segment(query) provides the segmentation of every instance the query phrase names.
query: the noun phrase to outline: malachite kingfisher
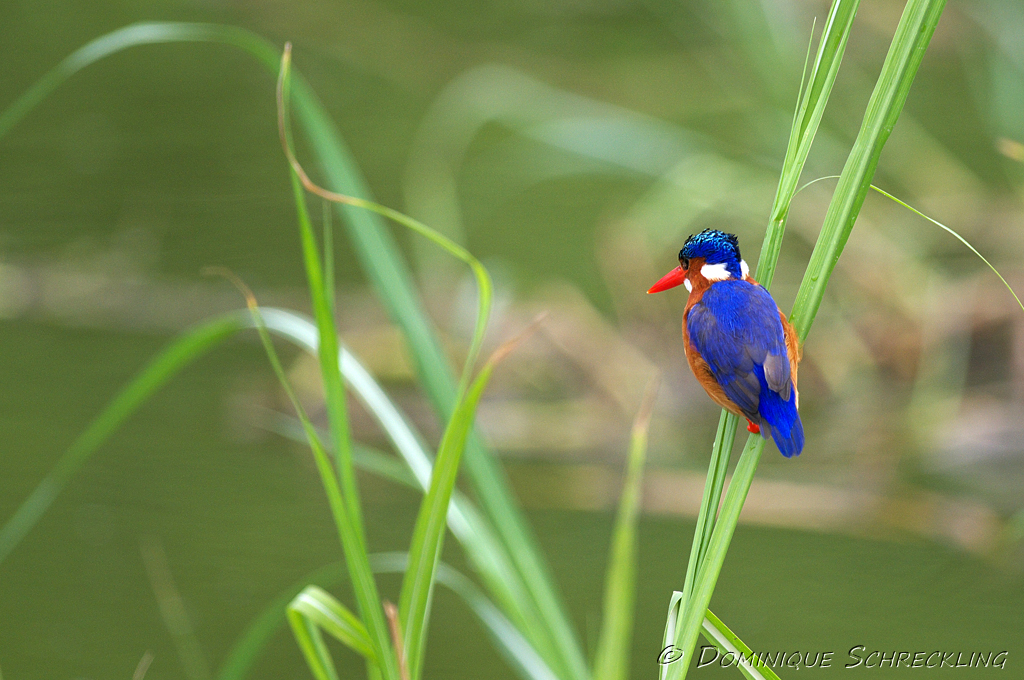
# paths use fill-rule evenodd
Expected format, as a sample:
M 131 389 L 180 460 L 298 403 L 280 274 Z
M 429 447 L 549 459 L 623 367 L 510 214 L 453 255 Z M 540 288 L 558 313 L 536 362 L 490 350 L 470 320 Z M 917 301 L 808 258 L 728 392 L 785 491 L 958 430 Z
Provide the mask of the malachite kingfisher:
M 788 458 L 800 453 L 804 445 L 804 432 L 798 412 L 797 372 L 800 350 L 796 333 L 769 293 L 750 276 L 747 264 L 741 259 L 737 236 L 713 229 L 707 229 L 688 238 L 678 256 L 680 264 L 649 289 L 648 293 L 660 292 L 682 284 L 690 293 L 683 313 L 682 332 L 685 354 L 692 371 L 711 399 L 730 412 L 747 419 L 749 431 L 774 440 L 783 456 Z

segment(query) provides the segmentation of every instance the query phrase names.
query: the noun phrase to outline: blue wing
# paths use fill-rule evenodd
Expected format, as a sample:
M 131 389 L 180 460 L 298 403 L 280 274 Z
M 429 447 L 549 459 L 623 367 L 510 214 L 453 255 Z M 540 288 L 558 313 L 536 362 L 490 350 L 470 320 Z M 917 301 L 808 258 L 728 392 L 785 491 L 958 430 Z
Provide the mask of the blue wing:
M 705 292 L 700 301 L 691 308 L 687 318 L 687 328 L 691 343 L 707 363 L 712 373 L 727 395 L 750 421 L 759 425 L 765 437 L 772 437 L 785 457 L 800 453 L 804 440 L 802 426 L 797 411 L 784 333 L 775 302 L 764 288 L 741 280 L 731 279 L 712 284 Z

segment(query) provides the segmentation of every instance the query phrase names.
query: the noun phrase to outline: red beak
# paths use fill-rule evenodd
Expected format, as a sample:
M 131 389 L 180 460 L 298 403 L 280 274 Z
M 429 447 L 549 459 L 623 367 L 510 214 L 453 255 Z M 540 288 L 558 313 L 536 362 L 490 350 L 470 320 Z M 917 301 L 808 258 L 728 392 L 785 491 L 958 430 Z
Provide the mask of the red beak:
M 648 291 L 648 294 L 660 292 L 675 287 L 684 283 L 686 279 L 687 271 L 680 266 L 678 266 L 671 271 L 654 284 Z

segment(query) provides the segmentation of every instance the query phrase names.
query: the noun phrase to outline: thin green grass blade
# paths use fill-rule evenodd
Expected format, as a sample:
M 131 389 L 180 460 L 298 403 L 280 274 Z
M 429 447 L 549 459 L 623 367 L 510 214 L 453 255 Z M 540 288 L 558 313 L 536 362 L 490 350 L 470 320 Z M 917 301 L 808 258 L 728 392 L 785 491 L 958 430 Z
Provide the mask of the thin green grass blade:
M 0 530 L 0 564 L 32 528 L 82 465 L 130 415 L 156 391 L 172 378 L 183 368 L 243 328 L 244 324 L 237 314 L 228 314 L 211 320 L 183 333 L 149 362 L 145 368 L 107 405 L 65 452 L 46 476 Z
M 288 604 L 287 612 L 294 629 L 296 620 L 305 619 L 304 625 L 299 628 L 306 629 L 314 627 L 330 635 L 371 662 L 376 663 L 373 647 L 367 631 L 361 620 L 333 596 L 317 586 L 313 585 L 307 587 Z
M 300 177 L 293 168 L 290 176 L 297 213 L 304 262 L 316 323 L 320 336 L 318 357 L 325 394 L 325 403 L 334 453 L 348 514 L 352 522 L 352 530 L 361 550 L 366 553 L 365 534 L 352 460 L 345 394 L 338 361 L 338 335 L 334 320 L 333 299 L 334 291 L 326 285 L 333 280 L 333 264 L 329 266 L 326 276 L 312 226 Z M 290 100 L 291 82 L 287 66 L 290 52 L 286 49 L 277 83 L 277 94 L 280 131 L 286 150 L 290 150 L 290 130 L 287 104 Z M 325 261 L 333 263 L 333 252 L 329 253 Z
M 805 338 L 824 294 L 825 285 L 849 236 L 869 186 L 882 149 L 898 117 L 944 6 L 944 0 L 908 0 L 877 83 L 869 101 L 862 126 L 839 181 L 790 317 L 802 342 Z M 671 665 L 668 677 L 678 680 L 685 677 L 700 628 L 744 502 L 765 443 L 761 436 L 751 436 L 747 441 L 722 504 L 720 515 L 714 527 L 705 562 L 699 566 L 692 599 L 684 611 L 682 624 L 677 627 L 676 645 L 683 653 L 683 661 Z
M 207 659 L 184 601 L 176 583 L 162 543 L 153 536 L 143 536 L 140 541 L 140 552 L 142 561 L 159 614 L 174 645 L 185 680 L 210 680 L 212 676 Z
M 765 287 L 770 288 L 781 247 L 790 206 L 801 174 L 825 109 L 843 57 L 851 28 L 859 6 L 859 0 L 835 0 L 830 9 L 806 85 L 802 83 L 780 179 L 754 277 Z
M 523 635 L 523 631 L 512 623 L 479 589 L 470 579 L 444 562 L 438 562 L 436 581 L 460 597 L 482 624 L 492 640 L 497 650 L 524 680 L 559 680 Z M 407 553 L 382 553 L 374 556 L 375 571 L 407 572 L 409 562 Z
M 498 348 L 484 365 L 461 400 L 444 433 L 435 462 L 430 484 L 420 508 L 409 551 L 409 566 L 403 579 L 399 608 L 401 620 L 404 626 L 405 650 L 411 677 L 415 680 L 421 676 L 422 661 L 434 581 L 443 546 L 449 503 L 457 476 L 460 460 L 475 416 L 476 408 L 497 363 L 508 354 L 523 336 L 521 335 Z
M 801 342 L 805 339 L 823 298 L 825 289 L 869 189 L 883 147 L 896 123 L 926 49 L 944 8 L 945 0 L 910 0 L 905 8 L 875 88 L 869 100 L 863 122 L 840 178 L 794 304 L 790 319 L 797 331 Z
M 297 643 L 312 673 L 317 680 L 338 680 L 337 672 L 332 658 L 323 638 L 321 631 L 316 622 L 300 614 L 288 610 L 286 615 Z
M 997 276 L 1024 312 L 1024 305 L 1014 290 L 992 263 L 985 257 L 969 242 L 956 231 L 944 224 L 927 215 L 895 196 L 871 183 L 870 188 L 880 194 L 890 199 L 905 208 L 949 233 L 962 243 L 974 254 Z M 817 178 L 806 183 L 799 188 L 798 192 L 818 182 L 830 179 L 838 179 L 839 175 L 831 175 Z
M 859 6 L 859 0 L 835 0 L 831 6 L 809 75 L 802 77 L 786 155 L 754 277 L 765 287 L 770 287 L 781 248 L 790 205 L 838 72 L 855 15 Z M 699 512 L 682 592 L 684 603 L 689 603 L 695 577 L 705 558 L 721 500 L 725 478 L 737 432 L 738 418 L 723 409 L 714 442 L 704 494 Z M 682 625 L 679 620 L 665 624 L 676 629 Z M 805 75 L 807 70 L 812 34 L 804 69 Z M 682 615 L 687 606 L 677 609 Z M 662 666 L 662 676 L 668 671 Z
M 596 680 L 624 680 L 628 677 L 629 653 L 633 635 L 637 564 L 637 522 L 639 516 L 643 475 L 646 458 L 649 424 L 660 379 L 655 377 L 648 386 L 643 401 L 633 424 L 625 480 L 613 531 L 609 562 L 605 581 L 602 623 L 596 650 L 593 675 Z
M 879 188 L 872 184 L 871 189 L 892 200 L 898 204 L 937 226 L 949 233 L 962 243 L 984 263 L 999 279 L 1014 298 L 1017 303 L 1024 312 L 1024 304 L 1010 285 L 996 268 L 971 244 L 953 229 L 930 217 L 898 198 Z
M 541 621 L 504 547 L 494 534 L 492 528 L 468 499 L 457 492 L 453 494 L 448 516 L 448 524 L 453 533 L 463 546 L 469 558 L 491 594 L 506 613 L 524 632 L 546 659 L 558 658 L 555 650 L 551 646 L 551 640 L 543 635 Z M 357 396 L 374 416 L 415 475 L 419 488 L 425 492 L 429 487 L 434 465 L 422 443 L 422 438 L 353 355 L 343 349 L 341 362 L 343 373 Z
M 324 255 L 324 290 L 328 307 L 334 316 L 337 311 L 335 297 L 335 255 L 333 239 L 333 231 L 331 207 L 329 201 L 323 201 L 322 210 L 323 247 Z
M 775 673 L 760 658 L 756 658 L 751 650 L 708 609 L 700 631 L 707 640 L 717 647 L 721 654 L 732 654 L 733 664 L 750 680 L 779 680 Z M 682 592 L 674 591 L 670 602 L 668 620 L 662 649 L 658 658 L 660 677 L 665 678 L 669 666 L 679 662 L 683 656 L 674 642 L 676 638 L 677 624 L 681 619 L 685 599 Z
M 381 603 L 366 552 L 355 533 L 353 519 L 349 516 L 339 483 L 329 458 L 312 423 L 291 387 L 276 352 L 260 310 L 254 298 L 241 282 L 229 274 L 243 292 L 254 324 L 275 374 L 294 408 L 306 434 L 340 538 L 358 606 L 373 646 L 374 660 L 367 665 L 374 666 L 387 678 L 397 680 L 399 676 L 396 659 L 391 647 L 389 630 L 384 619 Z M 314 638 L 304 639 L 301 644 L 312 644 L 312 647 L 304 647 L 304 652 L 317 652 Z M 322 329 L 318 329 L 319 340 L 323 339 Z M 338 365 L 337 351 L 333 362 Z
M 541 616 L 536 636 L 546 639 L 558 656 L 553 666 L 560 677 L 587 680 L 589 673 L 579 642 L 537 544 L 516 501 L 500 465 L 472 432 L 466 447 L 466 470 L 480 504 L 517 571 L 530 605 Z M 357 254 L 372 285 L 405 336 L 419 376 L 435 409 L 444 421 L 449 420 L 456 406 L 459 389 L 431 322 L 425 316 L 406 263 L 392 236 L 375 214 L 344 206 L 338 206 Z M 347 149 L 311 91 L 297 81 L 295 91 L 295 109 L 328 180 L 328 184 L 342 194 L 356 198 L 366 198 L 370 194 Z
M 357 442 L 353 442 L 353 462 L 358 469 L 411 489 L 420 490 L 417 480 L 402 460 Z M 297 442 L 305 443 L 305 431 L 298 419 L 282 414 L 275 413 L 274 422 L 267 425 L 267 430 L 274 433 Z M 316 428 L 319 435 L 323 441 L 325 435 L 320 428 Z
M 724 410 L 720 416 L 720 420 L 714 443 L 704 492 L 698 516 L 682 592 L 683 602 L 688 602 L 692 591 L 692 587 L 698 565 L 702 563 L 707 549 L 720 501 L 738 424 L 738 417 Z
M 673 591 L 669 604 L 662 644 L 662 649 L 658 657 L 659 669 L 659 680 L 663 680 L 667 678 L 672 665 L 681 661 L 682 655 L 676 644 L 679 625 L 681 625 L 686 599 L 681 591 Z
M 341 539 L 352 543 L 344 546 L 356 593 L 360 613 L 364 617 L 372 641 L 376 659 L 372 662 L 388 680 L 399 677 L 400 672 L 390 644 L 390 633 L 367 559 L 368 554 L 352 455 L 345 391 L 340 369 L 338 335 L 334 320 L 333 300 L 334 292 L 324 284 L 333 283 L 333 252 L 326 255 L 330 263 L 326 277 L 308 212 L 302 178 L 292 161 L 290 176 L 296 206 L 305 265 L 319 337 L 318 356 L 325 393 L 325 403 L 342 492 L 341 500 L 346 506 L 345 514 L 336 517 L 349 523 L 342 532 Z M 278 122 L 283 146 L 289 161 L 293 160 L 289 119 L 289 104 L 291 100 L 290 45 L 285 46 L 277 81 Z M 250 304 L 258 327 L 261 322 L 254 307 Z M 266 328 L 260 328 L 261 337 L 267 337 Z M 265 340 L 269 354 L 273 347 Z M 298 417 L 305 420 L 305 415 L 300 412 Z
M 732 654 L 733 664 L 748 680 L 780 680 L 771 668 L 767 665 L 715 615 L 708 609 L 701 629 L 704 636 L 724 654 Z
M 684 678 L 704 619 L 704 614 L 711 597 L 744 502 L 765 442 L 759 435 L 751 435 L 748 439 L 733 474 L 732 480 L 725 494 L 720 512 L 712 534 L 705 560 L 699 567 L 694 584 L 694 590 L 690 600 L 681 612 L 681 619 L 676 629 L 675 648 L 681 651 L 679 659 L 668 665 L 667 678 Z
M 480 262 L 464 248 L 428 226 L 395 210 L 368 200 L 328 191 L 314 184 L 297 160 L 292 146 L 290 126 L 290 99 L 288 86 L 290 81 L 290 45 L 286 45 L 282 60 L 279 81 L 278 112 L 283 147 L 293 171 L 293 177 L 303 187 L 328 201 L 369 210 L 400 224 L 423 236 L 469 266 L 476 280 L 478 292 L 478 308 L 474 331 L 457 393 L 457 401 L 461 398 L 468 386 L 484 337 L 489 318 L 493 293 L 493 287 L 489 274 Z
M 477 405 L 493 369 L 487 364 L 452 417 L 443 437 L 431 479 L 431 484 L 421 505 L 410 546 L 409 566 L 403 579 L 400 601 L 400 618 L 405 628 L 404 644 L 412 678 L 419 679 L 435 575 L 442 548 L 449 500 L 456 480 L 459 462 Z
M 445 563 L 439 563 L 436 581 L 458 595 L 473 612 L 484 626 L 496 648 L 515 671 L 525 680 L 559 680 L 519 629 L 477 588 L 471 580 Z
M 300 192 L 303 187 L 328 200 L 372 210 L 420 233 L 470 265 L 478 283 L 478 312 L 474 332 L 457 396 L 457 405 L 443 436 L 429 487 L 421 505 L 410 548 L 410 566 L 403 581 L 400 603 L 400 621 L 405 631 L 404 649 L 399 651 L 407 658 L 412 679 L 419 677 L 435 575 L 443 543 L 449 504 L 466 440 L 475 417 L 475 409 L 493 369 L 493 361 L 489 361 L 471 387 L 469 380 L 485 334 L 491 306 L 492 287 L 489 276 L 483 266 L 467 251 L 432 229 L 398 212 L 372 202 L 323 190 L 310 180 L 296 159 L 292 148 L 289 121 L 289 97 L 290 46 L 286 46 L 282 60 L 278 90 L 278 109 L 283 147 L 292 169 L 293 185 L 298 193 L 297 202 L 305 202 Z M 336 347 L 325 347 L 325 339 L 321 337 L 320 353 L 333 350 L 333 362 L 337 366 Z M 306 232 L 312 232 L 304 227 L 304 250 L 311 250 Z M 300 222 L 308 223 L 308 217 L 304 219 L 300 209 Z M 307 272 L 312 270 L 307 256 Z M 310 279 L 311 287 L 320 282 Z M 323 326 L 318 314 L 318 326 Z
M 250 53 L 273 72 L 277 71 L 280 52 L 272 43 L 245 29 L 213 24 L 170 22 L 145 22 L 131 25 L 114 31 L 91 41 L 68 56 L 46 74 L 0 114 L 0 139 L 6 134 L 35 107 L 69 78 L 82 69 L 108 56 L 134 46 L 163 43 L 186 42 L 213 42 L 231 45 Z

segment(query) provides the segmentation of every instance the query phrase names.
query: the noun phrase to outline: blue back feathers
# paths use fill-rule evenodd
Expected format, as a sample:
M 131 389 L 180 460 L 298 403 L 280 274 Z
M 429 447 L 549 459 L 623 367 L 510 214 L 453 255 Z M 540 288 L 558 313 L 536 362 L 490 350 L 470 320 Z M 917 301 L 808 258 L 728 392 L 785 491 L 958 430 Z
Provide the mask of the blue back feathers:
M 707 229 L 697 234 L 689 236 L 679 254 L 679 262 L 695 258 L 704 258 L 707 264 L 725 264 L 728 271 L 736 278 L 742 278 L 740 262 L 741 258 L 737 236 L 713 229 Z
M 804 442 L 802 425 L 797 411 L 784 333 L 776 304 L 765 289 L 737 278 L 713 283 L 690 310 L 686 321 L 690 342 L 707 363 L 712 373 L 727 395 L 750 421 L 759 425 L 764 436 L 773 438 L 781 453 L 788 458 L 801 452 Z M 681 254 L 696 253 L 685 257 L 703 257 L 721 244 L 717 232 L 702 240 L 707 231 L 689 239 Z M 733 245 L 737 262 L 738 249 Z

